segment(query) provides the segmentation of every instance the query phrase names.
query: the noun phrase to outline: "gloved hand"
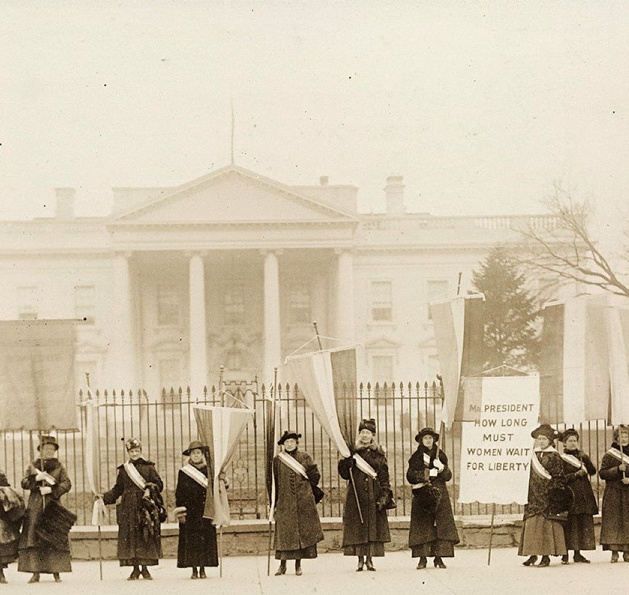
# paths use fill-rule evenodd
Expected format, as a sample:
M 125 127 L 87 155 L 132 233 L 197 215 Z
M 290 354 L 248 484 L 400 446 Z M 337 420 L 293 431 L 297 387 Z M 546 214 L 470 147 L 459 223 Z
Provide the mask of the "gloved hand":
M 383 499 L 379 499 L 376 504 L 376 507 L 378 511 L 381 511 L 385 509 L 386 507 L 386 501 Z
M 43 486 L 45 487 L 41 487 L 40 490 L 41 495 L 46 495 L 51 494 L 52 490 L 52 488 L 47 486 Z

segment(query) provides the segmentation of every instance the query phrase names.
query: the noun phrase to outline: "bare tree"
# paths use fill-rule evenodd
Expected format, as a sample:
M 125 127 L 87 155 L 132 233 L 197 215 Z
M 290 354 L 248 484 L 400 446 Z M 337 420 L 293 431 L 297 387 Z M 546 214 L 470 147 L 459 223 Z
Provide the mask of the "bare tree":
M 586 201 L 576 201 L 568 192 L 555 185 L 555 193 L 545 202 L 554 220 L 554 225 L 549 229 L 542 229 L 529 225 L 519 232 L 528 240 L 528 248 L 519 261 L 528 268 L 535 270 L 538 274 L 543 271 L 565 283 L 574 282 L 597 287 L 615 295 L 629 297 L 629 287 L 622 279 L 625 275 L 617 268 L 619 264 L 612 264 L 612 255 L 603 254 L 597 242 L 593 240 L 587 224 L 592 211 Z M 623 260 L 629 263 L 629 250 L 618 261 Z

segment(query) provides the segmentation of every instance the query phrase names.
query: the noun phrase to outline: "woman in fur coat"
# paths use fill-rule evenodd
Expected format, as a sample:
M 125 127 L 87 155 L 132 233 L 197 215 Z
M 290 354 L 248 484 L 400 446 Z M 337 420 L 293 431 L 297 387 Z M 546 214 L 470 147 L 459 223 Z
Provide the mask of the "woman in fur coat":
M 437 445 L 440 435 L 428 427 L 422 429 L 414 439 L 420 444 L 410 459 L 406 478 L 413 486 L 413 496 L 409 537 L 409 544 L 412 550 L 412 557 L 419 557 L 418 569 L 426 568 L 428 557 L 434 557 L 434 565 L 438 568 L 447 568 L 442 557 L 454 557 L 454 546 L 459 540 L 446 483 L 452 479 L 452 473 L 448 466 L 447 456 Z
M 339 461 L 338 470 L 341 477 L 346 480 L 350 480 L 347 489 L 343 519 L 343 542 L 344 556 L 358 556 L 357 571 L 362 571 L 365 565 L 369 571 L 375 571 L 372 558 L 384 556 L 384 544 L 390 541 L 390 535 L 386 507 L 392 507 L 393 501 L 387 461 L 384 451 L 375 441 L 376 429 L 375 419 L 363 419 L 359 426 L 359 435 L 353 456 Z M 360 513 L 356 501 L 356 494 L 360 508 Z

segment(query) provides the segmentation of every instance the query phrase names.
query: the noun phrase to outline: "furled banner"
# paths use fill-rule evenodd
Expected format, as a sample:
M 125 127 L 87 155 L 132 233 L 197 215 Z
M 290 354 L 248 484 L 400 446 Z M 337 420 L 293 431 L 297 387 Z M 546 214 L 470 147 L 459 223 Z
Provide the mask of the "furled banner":
M 504 504 L 526 504 L 528 496 L 528 482 L 533 443 L 530 433 L 536 427 L 539 410 L 539 376 L 484 377 L 479 379 L 480 389 L 480 416 L 475 422 L 462 422 L 461 462 L 459 502 L 464 503 L 474 502 Z
M 75 320 L 24 320 L 20 321 L 0 321 L 0 430 L 22 430 L 37 431 L 54 429 L 72 430 L 78 428 L 74 378 L 75 342 Z
M 276 454 L 279 429 L 278 417 L 279 409 L 277 401 L 277 387 L 273 386 L 271 397 L 265 401 L 265 466 L 266 484 L 269 501 L 269 522 L 272 522 L 274 517 L 275 497 L 275 485 L 273 465 L 273 460 Z
M 93 495 L 101 494 L 100 461 L 100 440 L 97 408 L 100 406 L 97 401 L 89 391 L 87 397 L 81 404 L 82 412 L 83 413 L 85 473 L 88 481 L 88 485 Z M 99 498 L 94 501 L 91 522 L 92 526 L 101 526 L 105 524 L 105 511 L 103 500 Z
M 300 355 L 288 356 L 285 363 L 291 377 L 297 381 L 299 388 L 322 428 L 332 441 L 342 457 L 351 457 L 350 446 L 355 443 L 357 426 L 357 400 L 354 392 L 356 385 L 356 347 L 318 351 Z
M 253 417 L 252 411 L 244 408 L 235 408 L 200 405 L 193 407 L 200 440 L 209 447 L 209 477 L 204 514 L 205 518 L 212 519 L 213 524 L 217 527 L 230 525 L 230 511 L 225 482 L 222 476 L 237 446 L 242 432 L 245 426 Z
M 609 315 L 607 303 L 604 296 L 573 298 L 561 303 L 554 303 L 544 308 L 540 363 L 540 420 L 544 423 L 555 423 L 577 424 L 587 420 L 608 419 L 610 392 L 610 382 L 608 344 L 606 319 Z
M 483 316 L 484 296 L 480 294 L 463 297 L 458 297 L 451 300 L 434 302 L 429 305 L 431 316 L 433 321 L 439 364 L 444 386 L 445 398 L 441 421 L 449 428 L 456 417 L 460 388 L 460 381 L 463 376 L 473 376 L 483 371 L 483 350 L 484 320 Z
M 606 308 L 606 317 L 607 341 L 609 358 L 608 367 L 610 376 L 611 398 L 610 422 L 615 425 L 629 423 L 629 309 L 626 304 L 628 300 L 624 300 L 624 304 L 619 307 L 611 304 Z

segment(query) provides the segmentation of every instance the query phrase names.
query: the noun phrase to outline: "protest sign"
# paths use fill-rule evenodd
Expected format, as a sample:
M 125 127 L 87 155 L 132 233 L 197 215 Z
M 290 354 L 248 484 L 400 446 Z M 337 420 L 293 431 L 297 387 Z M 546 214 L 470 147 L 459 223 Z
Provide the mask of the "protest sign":
M 533 443 L 530 433 L 537 425 L 539 410 L 539 376 L 512 376 L 475 378 L 469 385 L 469 389 L 480 388 L 480 399 L 470 399 L 470 405 L 477 415 L 480 406 L 480 413 L 474 421 L 462 422 L 462 442 L 459 502 L 464 503 L 474 502 L 504 504 L 526 504 L 528 482 Z

